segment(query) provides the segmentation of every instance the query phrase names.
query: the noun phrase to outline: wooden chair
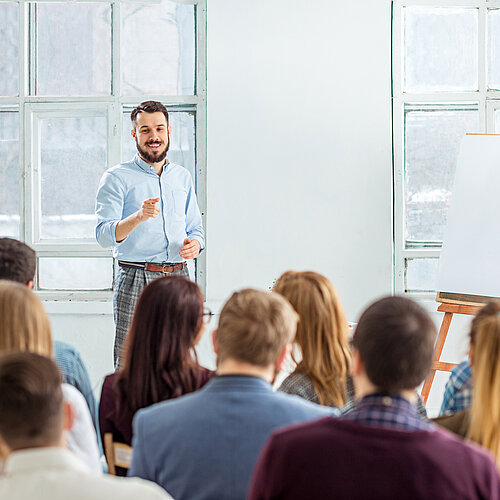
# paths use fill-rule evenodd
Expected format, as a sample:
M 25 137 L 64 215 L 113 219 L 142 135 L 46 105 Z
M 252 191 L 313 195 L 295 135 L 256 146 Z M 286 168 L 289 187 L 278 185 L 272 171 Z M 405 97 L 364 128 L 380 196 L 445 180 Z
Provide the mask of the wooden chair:
M 111 433 L 105 433 L 104 438 L 104 449 L 106 458 L 108 465 L 108 471 L 110 475 L 116 475 L 116 467 L 128 469 L 130 468 L 132 456 L 132 447 L 125 444 L 113 441 L 113 437 Z

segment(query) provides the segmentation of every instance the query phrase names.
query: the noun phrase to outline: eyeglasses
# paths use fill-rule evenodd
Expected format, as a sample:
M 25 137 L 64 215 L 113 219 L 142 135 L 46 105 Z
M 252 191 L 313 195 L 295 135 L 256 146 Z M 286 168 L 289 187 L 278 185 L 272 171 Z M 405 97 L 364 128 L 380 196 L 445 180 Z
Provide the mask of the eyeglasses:
M 204 307 L 202 317 L 203 315 L 203 322 L 206 324 L 210 323 L 212 316 L 214 316 L 214 314 L 209 308 L 205 308 Z

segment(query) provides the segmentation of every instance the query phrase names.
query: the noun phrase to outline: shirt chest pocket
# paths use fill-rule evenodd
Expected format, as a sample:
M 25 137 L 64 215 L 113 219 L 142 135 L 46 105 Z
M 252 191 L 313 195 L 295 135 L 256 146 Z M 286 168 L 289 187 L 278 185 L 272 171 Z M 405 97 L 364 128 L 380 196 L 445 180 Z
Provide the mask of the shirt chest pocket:
M 187 198 L 187 191 L 178 189 L 169 192 L 168 201 L 168 212 L 177 218 L 185 218 L 185 213 Z

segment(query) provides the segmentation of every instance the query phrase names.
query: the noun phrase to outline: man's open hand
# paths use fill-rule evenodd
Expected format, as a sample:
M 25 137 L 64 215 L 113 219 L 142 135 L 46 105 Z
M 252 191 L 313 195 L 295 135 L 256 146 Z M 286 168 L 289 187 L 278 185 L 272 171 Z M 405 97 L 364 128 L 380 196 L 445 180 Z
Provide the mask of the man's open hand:
M 186 259 L 192 259 L 198 256 L 200 252 L 201 246 L 197 240 L 187 238 L 184 240 L 184 244 L 180 251 L 180 256 Z

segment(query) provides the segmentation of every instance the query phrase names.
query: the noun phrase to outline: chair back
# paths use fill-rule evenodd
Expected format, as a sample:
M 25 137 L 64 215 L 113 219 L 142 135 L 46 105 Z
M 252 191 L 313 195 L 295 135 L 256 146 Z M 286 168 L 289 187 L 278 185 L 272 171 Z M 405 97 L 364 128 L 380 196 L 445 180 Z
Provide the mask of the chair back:
M 116 466 L 121 467 L 126 469 L 130 468 L 132 457 L 132 447 L 125 444 L 113 441 L 113 437 L 112 433 L 104 433 L 104 449 L 108 467 L 109 474 L 116 475 Z

